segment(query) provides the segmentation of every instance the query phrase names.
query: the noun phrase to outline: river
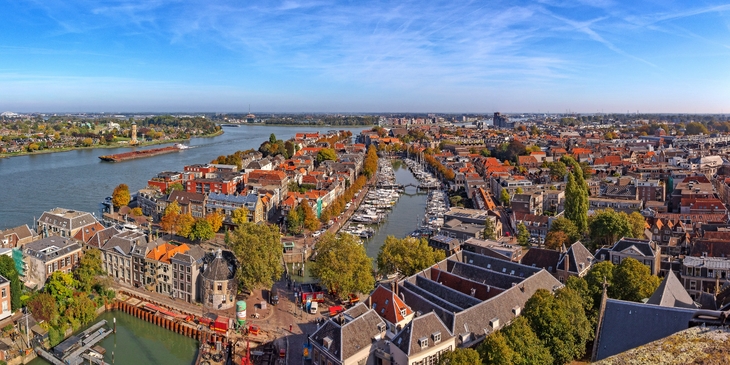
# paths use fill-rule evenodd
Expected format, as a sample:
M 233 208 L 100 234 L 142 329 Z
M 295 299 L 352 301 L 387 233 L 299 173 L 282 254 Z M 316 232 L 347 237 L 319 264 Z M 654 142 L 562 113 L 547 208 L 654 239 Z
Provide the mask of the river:
M 191 338 L 173 332 L 120 311 L 102 313 L 92 324 L 106 318 L 110 327 L 114 317 L 117 321 L 117 333 L 110 335 L 99 343 L 106 350 L 105 362 L 112 365 L 112 359 L 115 364 L 153 365 L 184 365 L 193 364 L 199 342 Z M 37 358 L 29 363 L 29 365 L 45 365 L 49 363 L 43 359 Z M 90 325 L 81 329 L 90 327 Z
M 288 140 L 298 132 L 324 132 L 335 129 L 348 129 L 355 135 L 367 126 L 346 127 L 340 126 L 325 127 L 261 126 L 242 126 L 238 127 L 224 127 L 225 134 L 209 138 L 193 138 L 187 144 L 192 148 L 175 153 L 117 163 L 102 162 L 97 156 L 131 151 L 132 148 L 90 149 L 35 155 L 30 155 L 0 159 L 0 230 L 24 224 L 32 225 L 33 220 L 47 210 L 57 207 L 99 213 L 99 204 L 105 197 L 110 196 L 115 186 L 125 182 L 133 192 L 147 186 L 147 181 L 161 171 L 181 171 L 184 165 L 209 162 L 221 155 L 231 154 L 238 150 L 256 149 L 274 133 L 278 139 Z

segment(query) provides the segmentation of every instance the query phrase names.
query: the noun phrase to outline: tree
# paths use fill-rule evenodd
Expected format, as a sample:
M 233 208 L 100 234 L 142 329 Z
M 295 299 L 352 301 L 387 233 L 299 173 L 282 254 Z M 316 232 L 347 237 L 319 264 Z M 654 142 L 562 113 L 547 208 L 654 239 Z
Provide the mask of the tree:
M 130 191 L 126 184 L 119 184 L 114 190 L 112 196 L 112 202 L 114 207 L 117 208 L 128 205 L 131 199 Z
M 467 365 L 480 364 L 482 360 L 479 354 L 476 350 L 468 348 L 458 348 L 453 351 L 444 352 L 439 356 L 438 365 Z
M 241 225 L 248 222 L 248 214 L 249 212 L 247 208 L 241 207 L 240 207 L 231 212 L 231 222 L 237 225 Z
M 1 275 L 10 281 L 11 310 L 15 311 L 21 307 L 22 286 L 15 262 L 11 257 L 4 255 L 0 256 L 0 275 Z
M 559 231 L 553 231 L 551 230 L 546 236 L 545 240 L 545 244 L 546 248 L 554 250 L 559 250 L 564 245 L 568 244 L 569 237 L 563 232 Z
M 580 296 L 569 288 L 564 287 L 558 290 L 555 295 L 544 289 L 538 289 L 532 297 L 526 302 L 523 315 L 528 321 L 531 327 L 537 336 L 547 347 L 557 364 L 564 364 L 581 357 L 585 354 L 587 340 L 591 339 L 592 333 L 590 323 L 585 315 L 582 302 Z
M 708 134 L 709 132 L 707 128 L 704 124 L 697 122 L 691 122 L 686 125 L 685 130 L 685 134 L 689 135 Z
M 529 238 L 530 240 L 530 234 L 527 228 L 522 221 L 517 226 L 517 239 L 520 245 L 521 245 L 525 247 L 529 247 L 530 245 Z
M 176 182 L 174 183 L 169 185 L 165 191 L 165 194 L 169 194 L 168 195 L 174 191 L 183 191 L 185 190 L 183 186 L 180 182 Z
M 101 251 L 96 248 L 89 248 L 79 260 L 79 265 L 73 272 L 74 277 L 78 282 L 78 289 L 83 292 L 87 293 L 90 292 L 97 276 L 102 274 L 102 270 Z
M 427 240 L 408 237 L 402 239 L 398 239 L 393 236 L 388 236 L 379 251 L 377 258 L 377 265 L 381 274 L 386 275 L 397 272 L 404 276 L 411 276 L 444 259 L 446 254 L 441 250 L 436 250 L 429 246 Z
M 575 276 L 569 276 L 566 282 L 566 286 L 572 290 L 580 296 L 582 301 L 584 311 L 591 324 L 595 323 L 596 317 L 596 313 L 594 310 L 594 299 L 587 282 L 584 278 Z
M 319 229 L 321 222 L 317 218 L 315 214 L 308 201 L 304 200 L 306 201 L 302 201 L 300 205 L 302 214 L 302 220 L 304 227 L 311 231 L 315 231 Z
M 593 298 L 593 316 L 597 312 L 598 308 L 596 307 L 600 304 L 603 290 L 604 279 L 609 284 L 609 288 L 611 288 L 613 280 L 614 265 L 609 261 L 603 261 L 594 264 L 584 278 L 588 288 L 588 294 Z
M 326 233 L 316 245 L 317 259 L 312 265 L 312 273 L 330 292 L 343 294 L 352 293 L 368 293 L 374 286 L 374 281 L 372 265 L 372 260 L 368 257 L 364 246 L 354 236 L 347 234 L 342 234 L 338 237 L 330 233 Z
M 45 293 L 38 293 L 29 300 L 28 304 L 28 308 L 35 318 L 44 321 L 51 323 L 55 323 L 58 319 L 58 304 L 52 295 Z
M 229 245 L 236 257 L 245 258 L 240 264 L 236 274 L 241 287 L 250 290 L 261 288 L 270 288 L 276 280 L 280 278 L 283 273 L 282 258 L 283 254 L 278 226 L 272 225 L 262 225 L 251 223 L 244 223 L 236 228 L 231 237 Z
M 631 232 L 631 237 L 636 238 L 640 238 L 644 237 L 644 233 L 646 228 L 646 221 L 643 215 L 635 211 L 628 215 L 628 220 Z
M 645 298 L 649 298 L 656 289 L 660 283 L 660 278 L 651 274 L 649 267 L 632 258 L 625 258 L 620 265 L 614 267 L 613 274 L 613 282 L 609 289 L 609 296 L 616 299 L 638 302 Z
M 564 216 L 574 223 L 579 233 L 586 232 L 588 224 L 587 223 L 587 212 L 588 208 L 587 191 L 576 182 L 575 174 L 568 174 L 568 182 L 566 186 Z
M 517 355 L 507 342 L 506 338 L 500 330 L 487 336 L 483 342 L 479 345 L 478 350 L 485 364 L 500 365 L 511 365 L 516 363 L 515 359 Z
M 335 151 L 333 149 L 329 148 L 323 148 L 318 152 L 316 157 L 316 161 L 318 164 L 325 160 L 336 161 L 337 159 L 337 155 Z
M 207 220 L 210 224 L 211 228 L 214 233 L 219 231 L 222 226 L 224 218 L 224 215 L 217 211 L 215 211 L 205 216 L 205 220 Z M 240 209 L 244 209 L 242 208 L 237 208 Z
M 593 243 L 598 246 L 608 245 L 612 245 L 619 239 L 623 237 L 632 237 L 632 230 L 627 216 L 624 212 L 619 213 L 609 208 L 600 211 L 590 219 L 590 232 Z
M 567 173 L 567 167 L 563 162 L 559 161 L 556 161 L 548 163 L 548 167 L 550 171 L 549 174 L 553 181 L 560 181 L 564 178 Z
M 520 187 L 517 187 L 517 189 L 515 191 L 516 194 L 521 194 L 525 191 Z
M 132 209 L 130 213 L 133 216 L 143 216 L 143 212 L 141 208 L 140 207 L 136 207 Z
M 195 222 L 195 218 L 194 218 L 189 214 L 182 214 L 178 215 L 176 224 L 177 228 L 177 234 L 183 237 L 189 237 L 192 231 L 193 226 Z
M 500 200 L 503 206 L 507 205 L 508 207 L 510 204 L 510 196 L 506 189 L 502 189 L 501 191 Z
M 83 146 L 85 147 L 89 147 L 93 145 L 93 139 L 89 138 L 84 138 L 82 141 Z
M 495 240 L 496 238 L 496 231 L 494 223 L 492 221 L 491 216 L 487 216 L 485 220 L 483 232 L 483 237 L 484 239 L 488 239 Z
M 209 240 L 215 237 L 215 232 L 210 221 L 206 218 L 202 218 L 194 221 L 189 233 L 188 238 L 192 240 L 196 240 L 196 239 L 201 241 L 205 240 Z
M 289 234 L 296 235 L 301 233 L 302 229 L 302 218 L 299 214 L 298 209 L 292 208 L 287 214 L 286 220 L 287 222 L 287 230 Z
M 553 363 L 553 358 L 550 352 L 544 345 L 532 329 L 527 318 L 521 316 L 514 319 L 510 325 L 503 329 L 501 331 L 505 337 L 508 344 L 515 353 L 513 357 L 513 364 L 518 365 L 547 365 Z
M 573 222 L 568 219 L 564 217 L 560 217 L 552 221 L 549 232 L 561 232 L 565 234 L 568 238 L 568 242 L 572 243 L 580 239 L 580 234 L 577 228 Z
M 269 143 L 273 144 L 277 142 L 277 139 L 274 133 L 271 133 L 269 139 Z

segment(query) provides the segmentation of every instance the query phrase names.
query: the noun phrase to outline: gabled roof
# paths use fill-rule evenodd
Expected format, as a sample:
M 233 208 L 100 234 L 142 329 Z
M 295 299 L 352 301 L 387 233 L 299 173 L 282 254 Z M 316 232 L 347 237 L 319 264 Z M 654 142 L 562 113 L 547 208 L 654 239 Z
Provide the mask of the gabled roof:
M 647 302 L 647 304 L 653 304 L 668 307 L 675 307 L 696 309 L 698 307 L 685 289 L 682 284 L 677 278 L 672 270 L 669 270 L 667 275 L 652 295 Z
M 386 324 L 372 309 L 354 318 L 347 316 L 347 312 L 339 316 L 329 320 L 309 337 L 313 344 L 325 350 L 326 356 L 331 356 L 342 362 L 348 359 L 358 352 L 365 348 L 369 348 L 372 344 L 375 338 L 380 339 L 383 334 Z M 325 339 L 331 341 L 328 347 L 324 345 Z M 359 305 L 353 308 L 361 307 Z
M 86 243 L 87 245 L 98 248 L 102 248 L 107 241 L 112 237 L 120 232 L 114 227 L 110 227 L 96 232 Z
M 74 238 L 85 243 L 91 240 L 96 233 L 105 229 L 103 225 L 98 222 L 93 223 L 95 224 L 88 225 L 79 230 L 74 236 Z
M 408 316 L 414 312 L 399 298 L 389 289 L 382 285 L 379 285 L 370 295 L 371 309 L 375 310 L 377 314 L 388 322 L 392 324 L 398 323 L 404 320 L 405 318 L 401 312 L 405 310 L 405 316 Z
M 392 341 L 400 350 L 408 356 L 413 356 L 426 349 L 431 348 L 434 344 L 434 335 L 438 334 L 439 338 L 439 342 L 443 342 L 452 338 L 454 336 L 437 315 L 433 311 L 417 317 L 404 327 Z M 427 343 L 426 347 L 422 348 L 419 342 L 425 339 Z
M 12 235 L 16 235 L 19 240 L 32 237 L 36 234 L 29 227 L 27 224 L 25 224 L 17 227 L 10 228 L 0 232 L 0 237 Z
M 569 261 L 569 272 L 579 274 L 581 277 L 583 273 L 588 271 L 595 260 L 595 258 L 585 246 L 579 241 L 577 241 L 569 247 L 558 263 L 558 267 L 563 268 L 564 266 L 564 261 L 567 257 Z
M 653 241 L 649 240 L 636 239 L 632 238 L 628 238 L 624 237 L 615 243 L 611 250 L 615 252 L 634 252 L 643 256 L 650 257 L 655 257 L 657 253 L 653 246 Z

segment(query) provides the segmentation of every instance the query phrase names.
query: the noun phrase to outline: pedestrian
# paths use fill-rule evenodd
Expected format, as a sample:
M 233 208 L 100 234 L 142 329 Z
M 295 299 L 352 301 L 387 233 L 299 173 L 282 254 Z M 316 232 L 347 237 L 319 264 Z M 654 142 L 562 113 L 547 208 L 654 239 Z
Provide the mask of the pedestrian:
M 294 325 L 290 324 L 289 329 L 289 331 L 293 333 L 293 326 Z

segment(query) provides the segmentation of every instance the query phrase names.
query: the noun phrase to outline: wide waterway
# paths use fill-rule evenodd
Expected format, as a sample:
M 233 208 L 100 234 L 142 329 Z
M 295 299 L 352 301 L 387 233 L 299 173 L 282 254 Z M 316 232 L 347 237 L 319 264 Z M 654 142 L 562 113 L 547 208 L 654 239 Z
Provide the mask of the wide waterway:
M 114 317 L 117 321 L 117 333 L 110 335 L 98 344 L 106 349 L 105 362 L 112 365 L 112 359 L 114 364 L 155 365 L 188 365 L 194 362 L 198 345 L 197 341 L 142 320 L 120 311 L 102 313 L 93 323 L 106 319 L 111 327 Z M 37 358 L 29 363 L 29 365 L 44 365 L 49 363 L 41 358 Z
M 291 126 L 242 126 L 232 128 L 224 127 L 225 134 L 209 138 L 194 138 L 187 142 L 192 148 L 174 153 L 116 163 L 102 162 L 97 156 L 131 151 L 132 148 L 98 149 L 88 149 L 36 155 L 30 155 L 0 159 L 0 229 L 26 224 L 32 225 L 33 220 L 47 210 L 58 207 L 98 213 L 100 202 L 112 193 L 114 187 L 125 182 L 133 192 L 146 186 L 148 180 L 161 171 L 181 171 L 184 165 L 209 162 L 221 155 L 227 155 L 239 150 L 256 149 L 274 133 L 278 139 L 288 140 L 298 132 L 307 132 L 349 129 L 355 135 L 367 126 L 348 127 L 340 126 L 307 127 Z M 161 147 L 155 146 L 140 149 Z

